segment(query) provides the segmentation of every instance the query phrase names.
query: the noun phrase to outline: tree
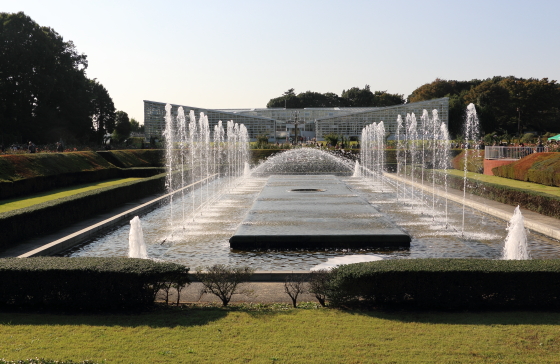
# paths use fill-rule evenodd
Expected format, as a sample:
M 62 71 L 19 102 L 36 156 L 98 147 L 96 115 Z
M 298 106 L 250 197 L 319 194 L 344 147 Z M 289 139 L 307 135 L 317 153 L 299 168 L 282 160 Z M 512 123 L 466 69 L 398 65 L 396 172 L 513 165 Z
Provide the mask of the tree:
M 96 134 L 96 140 L 99 145 L 103 142 L 103 136 L 107 133 L 112 133 L 115 128 L 115 108 L 113 102 L 106 89 L 94 79 L 89 81 L 91 96 L 91 111 L 90 115 L 92 124 Z
M 284 283 L 284 287 L 285 291 L 289 296 L 292 301 L 293 308 L 297 308 L 297 299 L 299 295 L 307 292 L 305 279 L 304 275 L 300 274 L 293 274 L 288 277 Z
M 131 132 L 136 132 L 140 133 L 144 132 L 144 125 L 139 123 L 136 119 L 132 118 L 130 120 L 131 128 Z
M 362 107 L 373 106 L 374 100 L 374 95 L 371 91 L 369 85 L 366 85 L 363 89 L 357 88 L 359 87 L 354 87 L 342 92 L 341 97 L 345 101 L 345 106 L 352 107 Z
M 245 289 L 242 285 L 249 280 L 254 271 L 254 269 L 247 267 L 232 267 L 221 264 L 214 264 L 216 265 L 204 267 L 204 272 L 202 267 L 197 267 L 195 277 L 204 285 L 200 292 L 200 295 L 211 293 L 215 295 L 221 300 L 224 307 L 228 305 L 233 295 L 236 294 L 250 293 L 250 291 Z
M 121 142 L 128 138 L 130 134 L 131 130 L 131 124 L 127 113 L 123 111 L 117 111 L 115 117 L 115 127 L 113 133 L 113 138 L 120 142 Z
M 63 37 L 51 28 L 40 26 L 22 11 L 16 14 L 0 12 L 0 128 L 5 138 L 20 141 L 31 140 L 42 143 L 51 142 L 62 137 L 69 141 L 86 141 L 93 137 L 95 129 L 92 124 L 92 113 L 91 100 L 93 96 L 90 83 L 86 76 L 86 71 L 88 64 L 86 55 L 78 53 L 72 41 L 64 41 Z
M 369 85 L 365 85 L 364 89 L 352 88 L 347 91 L 343 90 L 341 98 L 335 93 L 329 92 L 321 94 L 317 92 L 309 91 L 295 95 L 294 89 L 290 89 L 281 96 L 270 100 L 267 104 L 267 108 L 287 107 L 288 108 L 326 107 L 363 107 L 390 106 L 405 103 L 404 96 L 399 94 L 390 94 L 385 91 L 378 91 L 372 93 Z

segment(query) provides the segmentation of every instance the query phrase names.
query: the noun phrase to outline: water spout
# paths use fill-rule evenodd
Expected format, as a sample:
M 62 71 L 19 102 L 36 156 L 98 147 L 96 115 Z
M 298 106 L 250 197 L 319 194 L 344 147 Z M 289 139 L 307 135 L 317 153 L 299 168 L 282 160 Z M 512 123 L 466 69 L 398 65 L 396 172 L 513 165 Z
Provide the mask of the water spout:
M 358 178 L 356 177 L 361 177 L 360 166 L 359 162 L 357 160 L 355 163 L 354 171 L 352 177 Z
M 146 246 L 144 240 L 143 233 L 140 220 L 138 216 L 135 216 L 130 222 L 129 245 L 128 258 L 136 258 L 147 259 L 148 257 Z
M 527 233 L 524 224 L 524 219 L 519 206 L 514 209 L 514 213 L 506 229 L 508 232 L 503 251 L 503 259 L 508 260 L 528 260 L 529 256 L 527 246 Z

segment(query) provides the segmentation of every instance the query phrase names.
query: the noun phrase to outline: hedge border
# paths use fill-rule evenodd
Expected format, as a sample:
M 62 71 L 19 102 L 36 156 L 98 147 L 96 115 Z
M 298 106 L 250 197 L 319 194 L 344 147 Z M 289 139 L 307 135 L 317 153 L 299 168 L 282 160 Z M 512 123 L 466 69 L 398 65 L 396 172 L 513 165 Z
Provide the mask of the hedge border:
M 334 307 L 398 307 L 402 308 L 454 310 L 461 309 L 560 309 L 560 260 L 527 260 L 523 261 L 470 259 L 401 259 L 352 264 L 338 267 L 331 271 L 327 287 L 327 298 Z
M 94 214 L 109 210 L 131 201 L 164 191 L 166 174 L 162 173 L 155 176 L 147 178 L 85 192 L 21 209 L 11 211 L 0 214 L 0 230 L 2 234 L 0 241 L 0 249 L 7 249 L 26 239 L 51 232 L 73 223 L 78 222 Z
M 175 283 L 183 285 L 190 283 L 188 274 L 189 268 L 175 263 L 154 261 L 145 259 L 117 258 L 91 258 L 40 257 L 22 259 L 16 258 L 0 259 L 0 306 L 7 307 L 75 311 L 93 311 L 143 309 L 153 306 L 157 293 L 167 283 Z

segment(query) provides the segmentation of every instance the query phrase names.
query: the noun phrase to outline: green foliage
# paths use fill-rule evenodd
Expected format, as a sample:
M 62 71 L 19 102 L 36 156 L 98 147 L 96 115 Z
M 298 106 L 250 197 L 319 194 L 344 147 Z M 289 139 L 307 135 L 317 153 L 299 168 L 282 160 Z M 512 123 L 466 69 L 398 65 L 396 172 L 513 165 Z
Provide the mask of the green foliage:
M 334 269 L 331 273 L 328 294 L 329 302 L 334 306 L 400 307 L 430 309 L 479 309 L 496 308 L 519 309 L 560 309 L 560 260 L 531 260 L 523 261 L 460 259 L 400 259 L 345 265 Z
M 323 136 L 325 140 L 326 140 L 328 145 L 335 146 L 336 146 L 338 142 L 341 137 L 339 134 L 331 133 Z
M 321 94 L 317 92 L 309 91 L 296 95 L 294 89 L 290 89 L 281 96 L 270 100 L 267 104 L 267 108 L 295 108 L 318 107 L 376 107 L 396 105 L 404 103 L 403 95 L 397 94 L 390 94 L 385 91 L 376 91 L 373 94 L 368 84 L 362 89 L 355 87 L 343 91 L 340 97 L 336 93 L 329 92 Z
M 144 259 L 116 258 L 84 258 L 41 257 L 21 259 L 17 258 L 0 259 L 0 306 L 20 308 L 37 308 L 53 310 L 88 311 L 96 311 L 134 309 L 143 309 L 153 305 L 156 294 L 164 283 L 180 281 L 188 284 L 187 276 L 189 269 L 184 266 L 172 263 L 165 263 Z
M 477 173 L 483 173 L 484 169 L 484 157 L 485 153 L 484 150 L 476 149 L 469 149 L 462 151 L 451 160 L 451 164 L 455 169 L 460 170 L 464 170 L 465 162 L 465 153 L 467 156 L 466 160 L 467 166 L 467 171 Z
M 136 132 L 143 133 L 145 129 L 143 124 L 140 124 L 135 118 L 131 118 L 130 121 L 131 128 L 131 132 Z
M 131 130 L 131 124 L 127 113 L 123 111 L 117 111 L 115 117 L 115 128 L 112 134 L 112 138 L 119 142 L 122 142 L 129 137 Z
M 139 167 L 164 167 L 164 150 L 149 149 L 147 150 L 118 150 L 103 152 L 112 155 L 116 160 L 119 166 L 124 168 Z
M 326 306 L 326 301 L 330 279 L 330 270 L 321 269 L 323 270 L 311 271 L 309 278 L 309 292 L 315 295 L 315 297 L 323 308 Z
M 414 90 L 408 98 L 408 102 L 415 102 L 444 97 L 450 97 L 449 122 L 449 129 L 452 136 L 461 133 L 466 106 L 470 103 L 475 104 L 483 133 L 492 130 L 500 134 L 518 135 L 525 130 L 537 130 L 542 132 L 556 130 L 558 120 L 560 116 L 560 86 L 554 80 L 550 81 L 546 78 L 540 79 L 525 79 L 512 76 L 506 77 L 497 76 L 483 80 L 459 81 L 437 79 Z
M 87 141 L 94 137 L 94 126 L 103 128 L 109 123 L 114 111 L 113 102 L 104 88 L 94 80 L 90 80 L 85 76 L 88 63 L 86 55 L 78 53 L 72 41 L 64 41 L 63 37 L 51 28 L 39 25 L 23 12 L 17 13 L 0 13 L 0 69 L 2 73 L 0 80 L 0 128 L 4 136 L 4 142 L 31 140 L 36 143 L 51 143 L 62 138 L 68 143 Z
M 198 267 L 196 270 L 196 278 L 204 285 L 200 293 L 201 295 L 209 293 L 213 294 L 221 300 L 224 307 L 228 305 L 231 299 L 233 294 L 237 294 L 246 293 L 247 291 L 242 285 L 249 280 L 254 271 L 254 268 L 244 267 L 234 267 L 221 264 L 215 264 L 215 265 L 204 267 Z

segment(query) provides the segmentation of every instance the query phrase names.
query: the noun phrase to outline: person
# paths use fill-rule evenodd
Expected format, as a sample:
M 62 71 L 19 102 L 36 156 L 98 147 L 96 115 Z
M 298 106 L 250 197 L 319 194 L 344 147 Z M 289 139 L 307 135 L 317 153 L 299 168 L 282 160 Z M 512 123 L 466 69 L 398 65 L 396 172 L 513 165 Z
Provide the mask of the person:
M 64 150 L 64 148 L 62 142 L 57 142 L 57 151 L 59 152 L 63 152 Z
M 545 149 L 543 144 L 542 143 L 541 139 L 539 137 L 537 149 L 537 153 L 545 152 L 544 151 Z
M 30 140 L 29 142 L 28 149 L 30 153 L 36 153 L 36 147 Z

